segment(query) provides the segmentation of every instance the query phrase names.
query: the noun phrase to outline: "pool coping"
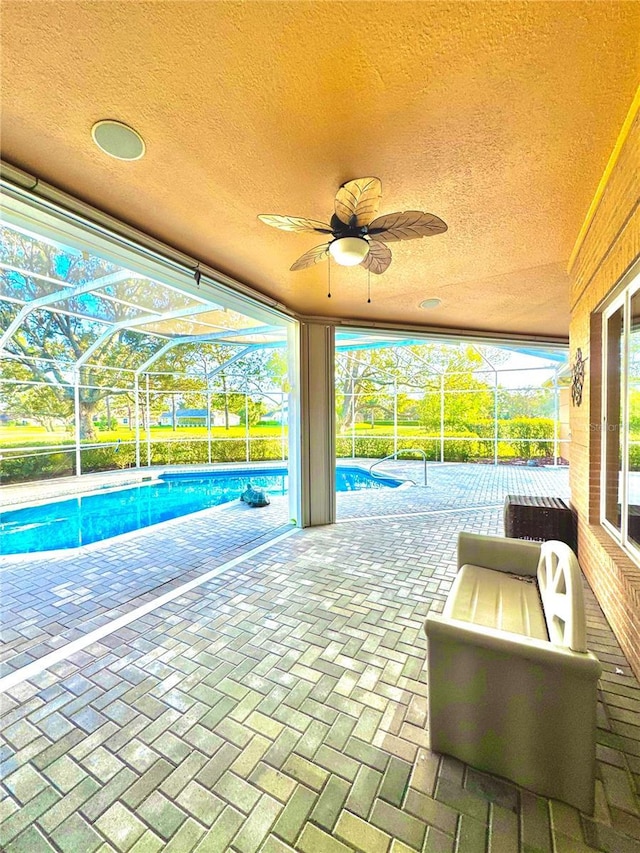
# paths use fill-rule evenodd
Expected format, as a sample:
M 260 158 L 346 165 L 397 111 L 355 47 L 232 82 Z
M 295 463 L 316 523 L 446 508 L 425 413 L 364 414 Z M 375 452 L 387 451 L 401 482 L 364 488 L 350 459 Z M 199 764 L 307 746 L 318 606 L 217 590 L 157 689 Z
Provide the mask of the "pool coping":
M 145 468 L 103 472 L 48 480 L 32 481 L 25 483 L 0 486 L 0 512 L 37 506 L 60 499 L 103 493 L 107 490 L 139 485 L 143 482 L 153 482 L 159 479 L 162 474 L 199 473 L 220 473 L 246 470 L 250 467 L 258 471 L 268 471 L 275 468 L 288 467 L 287 460 L 265 460 L 256 462 L 226 463 L 213 463 L 209 465 L 168 465 Z M 368 460 L 361 463 L 351 459 L 339 459 L 336 463 L 337 467 L 356 468 L 369 475 Z M 397 475 L 387 475 L 376 479 L 387 479 L 400 481 L 398 488 L 415 483 L 409 478 Z M 43 497 L 32 498 L 33 491 L 40 486 L 51 493 Z M 8 490 L 15 490 L 15 494 L 10 494 Z

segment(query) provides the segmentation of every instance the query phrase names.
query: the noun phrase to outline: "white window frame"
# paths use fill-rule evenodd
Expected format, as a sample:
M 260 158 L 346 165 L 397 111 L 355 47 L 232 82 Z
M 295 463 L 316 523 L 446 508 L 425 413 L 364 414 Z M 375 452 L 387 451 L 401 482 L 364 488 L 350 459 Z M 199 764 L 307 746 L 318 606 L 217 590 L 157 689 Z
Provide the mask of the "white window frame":
M 629 379 L 628 375 L 631 302 L 634 295 L 640 291 L 640 262 L 637 262 L 622 280 L 614 296 L 602 312 L 602 349 L 601 353 L 602 379 L 600 446 L 601 469 L 600 474 L 600 523 L 603 528 L 625 551 L 640 566 L 640 546 L 628 538 L 628 530 L 629 424 Z M 608 351 L 608 324 L 610 317 L 623 307 L 623 321 L 620 375 L 621 430 L 622 434 L 621 448 L 620 483 L 620 531 L 606 518 L 607 471 L 606 460 L 608 422 L 607 417 L 607 401 L 609 388 Z

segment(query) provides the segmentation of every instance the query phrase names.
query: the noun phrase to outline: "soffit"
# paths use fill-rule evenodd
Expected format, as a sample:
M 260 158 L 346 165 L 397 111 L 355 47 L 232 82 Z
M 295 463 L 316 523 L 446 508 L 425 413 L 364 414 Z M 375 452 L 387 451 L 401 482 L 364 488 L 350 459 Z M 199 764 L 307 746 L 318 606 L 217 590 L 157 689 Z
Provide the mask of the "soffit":
M 529 3 L 151 2 L 7 2 L 3 4 L 2 65 L 3 156 L 9 161 L 306 314 L 436 325 L 483 331 L 567 335 L 570 299 L 565 264 L 640 78 L 640 3 Z M 383 180 L 382 212 L 420 208 L 441 216 L 450 226 L 446 235 L 391 245 L 394 261 L 385 276 L 372 278 L 372 304 L 366 304 L 366 274 L 360 269 L 334 268 L 331 300 L 326 299 L 326 263 L 304 272 L 289 273 L 291 262 L 319 241 L 313 234 L 280 233 L 256 221 L 257 213 L 282 213 L 324 219 L 330 215 L 335 190 L 344 180 L 374 174 Z M 101 118 L 116 118 L 135 126 L 147 143 L 147 156 L 131 164 L 105 158 L 91 142 L 90 126 Z M 443 299 L 438 311 L 419 310 L 418 303 L 429 296 Z

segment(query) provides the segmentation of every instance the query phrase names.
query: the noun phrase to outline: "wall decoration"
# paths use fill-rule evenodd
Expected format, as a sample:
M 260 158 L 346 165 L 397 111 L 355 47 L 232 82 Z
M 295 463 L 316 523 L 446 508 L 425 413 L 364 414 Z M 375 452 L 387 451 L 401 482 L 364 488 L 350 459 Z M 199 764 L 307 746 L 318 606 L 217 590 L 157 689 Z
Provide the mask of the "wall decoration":
M 572 401 L 575 406 L 581 406 L 585 371 L 585 359 L 583 358 L 581 348 L 577 348 L 575 359 L 572 369 L 572 378 L 571 391 Z

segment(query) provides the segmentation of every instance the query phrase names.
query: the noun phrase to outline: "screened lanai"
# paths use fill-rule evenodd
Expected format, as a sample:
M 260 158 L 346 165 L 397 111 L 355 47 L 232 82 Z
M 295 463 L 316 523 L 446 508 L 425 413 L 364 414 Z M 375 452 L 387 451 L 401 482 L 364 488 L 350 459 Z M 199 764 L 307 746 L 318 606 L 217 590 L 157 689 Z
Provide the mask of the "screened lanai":
M 59 219 L 18 205 L 6 208 L 2 225 L 0 295 L 0 393 L 3 434 L 3 483 L 165 462 L 205 462 L 235 458 L 242 444 L 242 459 L 266 454 L 257 441 L 249 452 L 249 429 L 258 411 L 285 411 L 287 319 L 227 292 L 221 300 L 215 283 L 207 282 L 197 268 L 187 273 L 150 263 L 134 252 L 124 253 L 103 240 L 89 241 L 87 232 Z M 212 450 L 211 427 L 222 418 L 224 426 L 245 426 Z M 206 435 L 188 436 L 189 419 L 176 407 L 177 394 L 189 405 L 182 405 L 206 431 Z M 283 431 L 276 442 L 279 458 L 286 456 L 284 419 L 280 416 Z M 151 429 L 162 424 L 168 427 L 165 435 Z
M 4 199 L 0 264 L 0 427 L 1 485 L 114 470 L 158 466 L 289 460 L 289 432 L 299 407 L 299 390 L 295 386 L 300 354 L 291 345 L 298 323 L 274 306 L 260 303 L 201 272 L 199 265 L 174 264 L 71 217 L 13 196 Z M 420 336 L 356 327 L 337 327 L 334 334 L 335 388 L 334 455 L 338 458 L 368 459 L 421 457 L 433 463 L 478 462 L 557 465 L 568 459 L 566 353 L 562 348 Z
M 3 435 L 2 484 L 151 465 L 280 460 L 288 459 L 289 399 L 291 388 L 288 340 L 294 321 L 205 280 L 198 268 L 175 270 L 93 235 L 72 222 L 14 201 L 5 207 L 1 249 L 0 425 Z M 336 456 L 374 459 L 416 451 L 433 462 L 567 461 L 568 432 L 562 410 L 566 408 L 566 354 L 563 350 L 416 337 L 346 328 L 336 330 Z
M 366 336 L 344 340 L 336 336 L 336 385 L 337 455 L 354 457 L 409 456 L 412 449 L 434 462 L 480 462 L 566 465 L 569 456 L 567 352 L 560 347 L 535 348 L 505 343 L 501 346 L 464 340 L 412 339 Z

